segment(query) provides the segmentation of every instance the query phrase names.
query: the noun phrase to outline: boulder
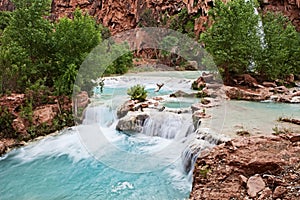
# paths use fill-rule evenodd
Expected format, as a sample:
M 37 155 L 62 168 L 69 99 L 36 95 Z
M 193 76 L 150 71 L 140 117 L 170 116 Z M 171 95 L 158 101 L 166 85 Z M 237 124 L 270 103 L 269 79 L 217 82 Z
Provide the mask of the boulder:
M 287 103 L 291 103 L 292 99 L 293 98 L 289 95 L 282 95 L 278 96 L 277 102 Z
M 135 105 L 134 101 L 132 100 L 128 100 L 117 109 L 117 116 L 119 119 L 123 117 L 131 110 L 133 110 L 133 109 Z
M 18 133 L 25 134 L 27 134 L 26 127 L 24 123 L 24 122 L 21 117 L 17 117 L 17 118 L 13 120 L 12 125 L 13 129 Z
M 258 85 L 258 84 L 257 80 L 250 75 L 248 74 L 244 74 L 239 76 L 238 76 L 236 80 L 234 81 L 239 85 L 246 85 L 250 87 L 257 87 Z
M 290 103 L 300 103 L 300 96 L 295 96 L 291 98 Z
M 193 187 L 190 198 L 194 200 L 199 199 L 258 199 L 262 200 L 277 199 L 299 199 L 299 194 L 298 190 L 292 190 L 295 186 L 295 181 L 298 176 L 298 166 L 300 159 L 300 142 L 291 142 L 289 138 L 298 136 L 300 134 L 292 134 L 288 137 L 282 136 L 261 136 L 239 137 L 220 145 L 216 146 L 208 152 L 201 152 L 196 161 L 195 165 L 193 180 Z M 205 166 L 208 168 L 209 172 L 206 177 L 200 176 Z M 275 189 L 273 193 L 273 199 L 271 189 Z M 247 181 L 247 187 L 245 187 L 245 181 Z M 269 181 L 269 177 L 273 176 Z M 225 196 L 227 198 L 219 198 Z M 236 187 L 232 188 L 234 184 Z
M 287 190 L 285 187 L 281 186 L 277 186 L 274 191 L 273 194 L 273 198 L 276 199 L 281 197 Z
M 6 152 L 7 148 L 7 146 L 3 143 L 5 142 L 0 141 L 0 156 Z
M 192 86 L 191 86 L 193 90 L 201 90 L 206 87 L 206 83 L 203 77 L 199 77 L 197 80 L 192 83 Z
M 279 87 L 275 87 L 274 90 L 276 93 L 280 93 L 289 94 L 290 93 L 288 89 L 284 86 L 277 86 Z
M 286 81 L 289 83 L 293 83 L 295 80 L 295 78 L 293 74 L 289 74 L 286 78 Z
M 206 83 L 209 83 L 214 82 L 215 79 L 214 74 L 209 74 L 211 73 L 207 74 L 203 73 L 202 77 Z
M 296 91 L 292 93 L 291 96 L 294 97 L 299 96 L 300 98 L 300 91 Z
M 177 91 L 176 92 L 169 95 L 171 97 L 195 97 L 196 94 L 192 93 L 187 93 L 183 91 L 179 90 Z
M 124 117 L 121 118 L 118 123 L 116 127 L 116 130 L 123 131 L 127 133 L 138 133 L 142 132 L 145 120 L 150 117 L 149 116 L 149 115 L 144 113 L 132 112 L 134 113 L 129 113 Z
M 257 196 L 257 193 L 261 191 L 265 188 L 266 184 L 265 183 L 261 177 L 261 176 L 257 174 L 255 175 L 250 177 L 247 182 L 247 188 L 248 188 L 247 192 L 249 196 L 253 198 Z
M 255 91 L 247 89 L 244 89 L 236 87 L 225 86 L 224 89 L 227 96 L 231 99 L 244 100 L 257 101 L 261 101 L 269 99 L 271 96 L 273 94 L 266 89 L 256 89 Z
M 205 109 L 201 109 L 203 110 L 198 110 L 192 113 L 194 114 L 192 116 L 194 128 L 197 129 L 199 126 L 201 122 L 200 120 L 206 118 L 210 118 L 211 116 L 205 113 Z
M 267 187 L 263 190 L 262 191 L 258 199 L 259 200 L 263 200 L 270 199 L 272 196 L 272 190 L 268 187 Z

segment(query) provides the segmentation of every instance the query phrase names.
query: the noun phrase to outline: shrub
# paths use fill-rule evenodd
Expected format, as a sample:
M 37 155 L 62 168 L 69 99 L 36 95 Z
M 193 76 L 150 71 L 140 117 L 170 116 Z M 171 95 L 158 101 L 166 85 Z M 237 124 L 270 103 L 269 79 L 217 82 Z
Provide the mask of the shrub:
M 147 97 L 147 90 L 146 92 L 145 87 L 138 84 L 128 89 L 127 93 L 131 98 L 133 100 L 145 101 L 145 100 Z
M 12 126 L 12 123 L 13 121 L 16 117 L 11 113 L 10 112 L 6 107 L 0 107 L 0 137 L 2 138 L 6 138 L 15 137 L 16 135 L 15 131 Z

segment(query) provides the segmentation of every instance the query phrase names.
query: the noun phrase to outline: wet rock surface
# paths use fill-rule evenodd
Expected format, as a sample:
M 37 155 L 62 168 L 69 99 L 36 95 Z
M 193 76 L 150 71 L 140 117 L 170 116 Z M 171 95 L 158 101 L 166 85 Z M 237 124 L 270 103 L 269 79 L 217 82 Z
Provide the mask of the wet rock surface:
M 193 188 L 189 199 L 278 199 L 287 200 L 300 198 L 300 141 L 291 139 L 299 136 L 299 134 L 293 135 L 267 136 L 237 138 L 213 148 L 209 153 L 205 152 L 200 154 L 196 162 L 193 177 Z
M 127 115 L 119 120 L 117 126 L 116 125 L 116 130 L 123 131 L 127 133 L 139 133 L 143 130 L 143 126 L 145 122 L 146 119 L 149 118 L 149 115 L 145 113 L 139 112 L 134 113 L 134 112 L 129 115 Z

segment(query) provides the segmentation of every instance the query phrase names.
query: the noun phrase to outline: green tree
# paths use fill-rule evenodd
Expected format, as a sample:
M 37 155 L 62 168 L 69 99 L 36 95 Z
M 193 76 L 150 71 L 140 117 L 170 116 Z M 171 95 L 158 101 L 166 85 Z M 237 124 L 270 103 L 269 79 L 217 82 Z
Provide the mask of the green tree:
M 1 11 L 0 14 L 0 36 L 2 32 L 9 24 L 9 22 L 11 18 L 11 12 L 7 11 Z
M 258 16 L 254 12 L 253 1 L 236 0 L 225 3 L 220 0 L 216 0 L 215 5 L 209 12 L 209 16 L 214 22 L 212 26 L 207 31 L 201 35 L 200 41 L 205 43 L 207 51 L 211 54 L 223 77 L 225 84 L 230 84 L 230 76 L 248 72 L 249 67 L 261 52 L 260 36 L 258 34 Z
M 97 26 L 95 21 L 90 15 L 84 14 L 77 8 L 73 14 L 74 15 L 73 19 L 66 18 L 62 18 L 55 26 L 55 31 L 53 34 L 53 42 L 56 48 L 55 49 L 54 59 L 55 64 L 53 70 L 53 75 L 55 72 L 55 84 L 58 94 L 64 93 L 65 94 L 72 94 L 72 85 L 73 85 L 79 68 L 81 64 L 84 60 L 89 52 L 100 43 L 101 39 L 101 33 Z
M 285 17 L 280 13 L 275 13 L 267 12 L 263 17 L 263 23 L 265 38 L 264 36 L 265 45 L 257 66 L 257 72 L 265 79 L 274 80 L 278 78 L 281 79 L 285 79 L 287 75 L 292 74 L 300 74 L 300 35 L 296 32 L 295 28 L 288 19 L 289 18 Z
M 48 11 L 50 7 L 50 1 L 46 0 L 14 0 L 14 2 L 16 9 L 11 15 L 9 22 L 6 26 L 1 37 L 0 58 L 0 79 L 2 83 L 1 91 L 8 90 L 24 91 L 25 87 L 37 81 L 42 77 L 47 76 L 49 60 L 49 52 L 52 48 L 52 44 L 49 40 L 53 26 L 45 17 L 48 15 Z

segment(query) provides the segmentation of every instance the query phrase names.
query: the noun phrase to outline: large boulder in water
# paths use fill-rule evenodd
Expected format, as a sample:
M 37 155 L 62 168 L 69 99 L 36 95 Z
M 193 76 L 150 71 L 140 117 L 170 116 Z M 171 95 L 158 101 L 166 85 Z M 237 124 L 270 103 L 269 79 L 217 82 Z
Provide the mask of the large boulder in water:
M 119 119 L 127 115 L 128 112 L 133 109 L 133 108 L 135 104 L 133 100 L 128 100 L 117 109 L 117 116 Z
M 116 130 L 123 131 L 127 133 L 138 133 L 142 132 L 145 121 L 149 116 L 148 114 L 139 112 L 134 112 L 129 114 L 128 114 L 120 119 L 116 127 Z

